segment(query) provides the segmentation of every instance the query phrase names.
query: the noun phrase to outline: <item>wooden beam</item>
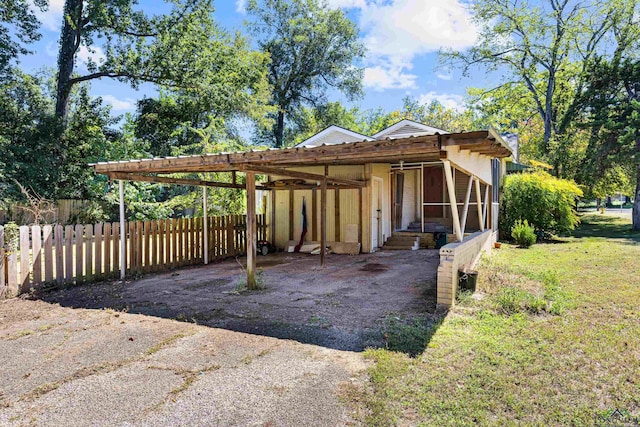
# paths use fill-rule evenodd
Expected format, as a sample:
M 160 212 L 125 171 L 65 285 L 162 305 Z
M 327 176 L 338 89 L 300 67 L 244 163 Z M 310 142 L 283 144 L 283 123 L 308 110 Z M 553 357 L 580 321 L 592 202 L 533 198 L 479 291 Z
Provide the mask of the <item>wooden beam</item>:
M 312 222 L 311 220 L 312 232 L 312 241 L 317 241 L 318 230 L 317 211 L 318 205 L 317 190 L 314 186 L 312 189 L 312 205 L 311 214 Z
M 470 175 L 469 178 L 466 194 L 465 199 L 465 201 L 461 223 L 461 231 L 463 235 L 465 231 L 468 213 L 471 192 L 474 179 L 473 175 Z
M 456 198 L 455 193 L 455 188 L 453 182 L 452 171 L 450 161 L 447 160 L 443 161 L 446 183 L 448 191 L 450 205 L 452 213 L 452 216 L 454 231 L 458 240 L 458 241 L 462 241 L 463 237 L 460 224 L 460 219 L 458 213 Z
M 437 136 L 431 135 L 380 141 L 365 141 L 335 145 L 325 145 L 317 147 L 298 148 L 232 153 L 211 154 L 195 156 L 174 157 L 134 160 L 122 162 L 103 162 L 92 165 L 97 173 L 120 172 L 149 172 L 162 173 L 196 171 L 224 171 L 241 170 L 241 166 L 268 165 L 283 165 L 301 163 L 309 165 L 313 164 L 356 161 L 362 163 L 384 161 L 389 157 L 407 156 L 412 155 L 421 156 L 436 155 L 439 151 Z
M 256 166 L 252 165 L 250 166 L 243 167 L 244 170 L 250 170 L 259 173 L 263 173 L 272 175 L 289 176 L 289 177 L 315 181 L 319 182 L 323 180 L 335 184 L 342 185 L 346 185 L 354 187 L 365 187 L 366 182 L 354 180 L 337 178 L 333 178 L 326 176 L 304 172 L 288 170 L 287 169 L 267 166 Z
M 358 198 L 359 196 L 358 218 L 358 241 L 360 244 L 361 249 L 362 249 L 363 241 L 362 243 L 363 229 L 363 190 L 364 189 L 360 188 Z
M 484 227 L 482 221 L 483 220 L 482 215 L 482 200 L 480 187 L 480 183 L 478 179 L 476 179 L 475 186 L 476 196 L 477 202 L 476 200 L 477 206 L 479 226 L 479 227 L 481 231 L 484 231 Z
M 253 172 L 246 172 L 246 180 L 247 186 L 246 195 L 247 217 L 246 231 L 247 253 L 247 289 L 256 289 L 257 287 L 255 272 L 256 273 L 257 239 L 256 208 L 256 198 L 255 175 Z
M 275 191 L 271 191 L 271 233 L 270 237 L 271 239 L 271 243 L 275 248 L 276 218 L 276 195 Z
M 483 231 L 486 227 L 487 221 L 486 222 L 487 216 L 487 208 L 489 201 L 489 187 L 487 184 L 485 187 L 485 193 L 483 209 L 482 222 L 482 229 Z
M 112 172 L 108 173 L 109 179 L 116 180 L 142 181 L 144 182 L 161 183 L 183 185 L 187 185 L 209 187 L 230 188 L 241 189 L 245 189 L 247 185 L 201 180 L 197 179 L 177 178 L 153 175 L 131 173 Z M 255 187 L 261 190 L 268 190 L 268 187 L 260 186 Z

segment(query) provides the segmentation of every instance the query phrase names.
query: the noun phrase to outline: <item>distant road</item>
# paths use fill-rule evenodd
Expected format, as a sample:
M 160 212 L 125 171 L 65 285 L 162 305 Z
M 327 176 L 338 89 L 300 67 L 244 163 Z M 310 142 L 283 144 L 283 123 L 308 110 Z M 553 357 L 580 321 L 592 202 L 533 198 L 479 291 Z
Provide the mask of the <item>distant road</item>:
M 606 208 L 604 215 L 612 216 L 616 216 L 630 219 L 632 214 L 632 208 Z M 599 213 L 595 208 L 582 208 L 584 209 L 579 209 L 579 213 Z

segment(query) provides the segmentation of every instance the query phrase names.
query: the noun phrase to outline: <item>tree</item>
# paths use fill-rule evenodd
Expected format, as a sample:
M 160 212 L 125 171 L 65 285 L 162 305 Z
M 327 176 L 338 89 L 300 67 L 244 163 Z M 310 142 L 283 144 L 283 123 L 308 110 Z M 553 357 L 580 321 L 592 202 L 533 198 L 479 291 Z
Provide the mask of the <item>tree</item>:
M 361 95 L 363 70 L 357 67 L 356 63 L 364 57 L 364 47 L 358 40 L 358 32 L 354 23 L 340 10 L 330 9 L 325 1 L 309 0 L 264 0 L 260 3 L 256 0 L 251 0 L 247 9 L 254 19 L 247 27 L 257 38 L 262 51 L 269 54 L 271 61 L 268 70 L 268 79 L 273 88 L 271 103 L 276 106 L 275 123 L 268 134 L 269 140 L 278 147 L 284 146 L 285 120 L 294 110 L 304 105 L 316 107 L 324 103 L 327 89 L 332 88 L 338 89 L 352 99 Z
M 473 4 L 474 16 L 481 29 L 478 42 L 466 52 L 443 52 L 443 60 L 455 66 L 461 66 L 466 73 L 474 66 L 485 66 L 488 70 L 505 72 L 504 85 L 521 84 L 526 88 L 529 102 L 533 105 L 544 126 L 541 150 L 554 164 L 557 174 L 562 175 L 562 162 L 567 150 L 565 146 L 573 141 L 566 137 L 576 118 L 580 118 L 581 112 L 572 107 L 574 97 L 582 91 L 583 83 L 581 78 L 588 63 L 596 55 L 615 55 L 635 48 L 638 32 L 638 9 L 636 1 L 610 0 L 606 2 L 587 3 L 576 0 L 544 0 L 535 3 L 530 0 L 482 0 Z
M 633 228 L 640 231 L 640 61 L 635 58 L 617 58 L 612 61 L 596 58 L 587 69 L 588 74 L 584 92 L 576 99 L 576 105 L 588 112 L 587 125 L 591 136 L 587 150 L 588 154 L 583 170 L 583 180 L 587 182 L 610 181 L 611 174 L 620 167 L 632 170 L 635 175 L 635 197 L 632 216 Z
M 32 11 L 31 4 L 43 11 L 47 9 L 48 0 L 34 0 L 30 2 L 26 0 L 3 0 L 0 6 L 0 77 L 5 77 L 10 67 L 11 62 L 19 55 L 24 55 L 31 53 L 24 45 L 34 42 L 40 39 L 41 35 L 38 31 L 40 24 Z
M 58 74 L 55 111 L 58 118 L 65 122 L 69 111 L 69 97 L 73 86 L 79 83 L 105 77 L 113 78 L 131 84 L 134 88 L 142 82 L 150 82 L 169 87 L 196 88 L 221 66 L 219 58 L 229 58 L 229 47 L 242 47 L 243 41 L 230 42 L 231 38 L 216 26 L 212 18 L 213 9 L 212 0 L 171 0 L 167 2 L 174 5 L 167 15 L 148 16 L 142 11 L 135 8 L 137 0 L 66 0 L 60 42 L 58 62 Z M 102 58 L 89 61 L 87 74 L 78 75 L 75 66 L 78 54 L 82 46 Z M 101 45 L 95 44 L 98 39 L 102 41 Z

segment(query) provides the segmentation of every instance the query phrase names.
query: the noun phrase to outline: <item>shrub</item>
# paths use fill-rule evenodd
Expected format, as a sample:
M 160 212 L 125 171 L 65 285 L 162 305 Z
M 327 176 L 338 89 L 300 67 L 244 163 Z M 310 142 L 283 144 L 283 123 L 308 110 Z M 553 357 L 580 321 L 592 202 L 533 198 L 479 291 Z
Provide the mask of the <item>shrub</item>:
M 536 242 L 536 236 L 535 231 L 533 227 L 529 225 L 527 220 L 522 221 L 518 220 L 511 230 L 511 235 L 514 240 L 519 246 L 524 247 L 528 247 L 532 245 Z
M 5 232 L 4 241 L 4 247 L 7 252 L 14 252 L 17 250 L 19 242 L 19 236 L 20 232 L 19 227 L 15 222 L 9 222 L 4 225 L 4 234 Z
M 577 197 L 582 196 L 582 192 L 575 182 L 556 178 L 545 172 L 535 172 L 510 175 L 505 178 L 500 228 L 507 232 L 512 229 L 518 220 L 525 220 L 539 232 L 544 233 L 565 233 L 574 229 L 579 222 L 576 210 Z

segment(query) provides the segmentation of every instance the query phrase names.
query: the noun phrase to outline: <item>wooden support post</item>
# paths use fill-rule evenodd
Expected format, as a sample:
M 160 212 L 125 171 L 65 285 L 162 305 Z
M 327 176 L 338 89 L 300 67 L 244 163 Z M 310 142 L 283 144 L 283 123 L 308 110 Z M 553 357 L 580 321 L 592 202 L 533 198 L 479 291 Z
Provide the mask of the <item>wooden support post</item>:
M 294 238 L 294 190 L 289 189 L 289 240 L 293 240 Z
M 311 212 L 312 212 L 311 216 L 312 220 L 311 224 L 312 228 L 312 241 L 317 241 L 318 237 L 318 223 L 317 216 L 318 202 L 317 189 L 312 187 L 312 207 Z
M 444 169 L 449 198 L 450 205 L 452 213 L 453 227 L 458 241 L 462 241 L 463 239 L 458 212 L 454 186 L 451 165 L 449 160 L 443 160 Z
M 237 180 L 236 171 L 232 171 L 231 174 L 232 172 L 232 182 L 235 186 L 237 184 Z
M 203 261 L 205 265 L 209 263 L 209 244 L 208 221 L 208 217 L 207 213 L 208 207 L 208 202 L 207 198 L 208 196 L 207 191 L 207 187 L 203 187 Z
M 246 194 L 247 218 L 246 232 L 247 244 L 247 289 L 256 289 L 256 264 L 257 248 L 256 205 L 255 173 L 251 172 L 246 172 L 246 183 L 247 187 Z
M 424 202 L 424 163 L 421 163 L 420 174 L 420 207 L 421 229 L 421 233 L 424 233 L 424 226 L 425 222 L 424 215 L 424 207 L 425 209 Z
M 125 226 L 125 218 L 124 195 L 124 181 L 119 179 L 119 203 L 120 237 L 120 277 L 123 282 L 125 278 L 126 262 L 126 242 L 127 232 Z
M 487 207 L 489 203 L 489 185 L 485 185 L 485 192 L 483 208 L 483 212 L 481 226 L 481 230 L 484 231 L 487 226 L 486 224 L 487 214 Z
M 271 216 L 270 221 L 271 225 L 270 230 L 270 239 L 271 243 L 275 248 L 276 240 L 276 191 L 271 189 Z
M 476 178 L 475 187 L 476 196 L 476 200 L 478 216 L 479 227 L 481 231 L 485 231 L 482 223 L 483 220 L 482 215 L 482 199 L 481 195 L 480 182 L 478 178 Z
M 359 188 L 358 194 L 359 200 L 358 205 L 359 203 L 358 210 L 358 241 L 360 244 L 361 249 L 363 244 L 362 238 L 363 236 L 363 189 Z
M 327 183 L 324 178 L 321 183 L 321 219 L 320 223 L 321 229 L 320 235 L 321 239 L 320 256 L 320 263 L 323 268 L 325 264 L 326 238 L 326 221 L 327 217 L 326 213 L 327 203 Z
M 340 214 L 340 193 L 339 188 L 336 188 L 335 191 L 334 214 L 334 238 L 336 242 L 342 241 L 341 240 Z
M 465 231 L 468 213 L 469 204 L 471 192 L 472 190 L 472 186 L 474 179 L 473 175 L 470 175 L 465 198 L 465 202 L 463 212 L 461 223 L 461 229 L 463 236 Z

